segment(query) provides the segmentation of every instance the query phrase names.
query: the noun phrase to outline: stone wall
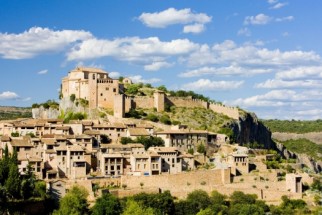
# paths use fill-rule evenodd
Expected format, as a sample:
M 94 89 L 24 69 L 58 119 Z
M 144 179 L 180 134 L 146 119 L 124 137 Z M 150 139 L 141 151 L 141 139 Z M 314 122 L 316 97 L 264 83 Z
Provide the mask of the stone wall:
M 219 113 L 229 116 L 231 118 L 235 119 L 239 119 L 239 111 L 238 109 L 234 107 L 230 107 L 219 104 L 214 103 L 210 103 L 209 105 L 209 109 L 210 109 L 215 112 L 218 113 Z
M 193 99 L 190 97 L 168 97 L 167 96 L 166 101 L 169 105 L 173 105 L 177 107 L 203 107 L 207 109 L 208 107 L 208 103 L 202 100 L 197 99 Z
M 146 189 L 159 189 L 162 191 L 171 190 L 171 194 L 179 198 L 185 198 L 187 194 L 197 189 L 202 189 L 207 191 L 212 190 L 211 188 L 218 185 L 222 186 L 226 183 L 230 183 L 230 168 L 225 170 L 203 170 L 188 172 L 177 174 L 166 174 L 151 176 L 136 176 L 138 177 L 130 176 L 122 176 L 121 181 L 122 185 L 126 185 L 128 189 L 135 189 L 142 188 L 142 192 Z M 141 187 L 141 183 L 143 184 Z
M 150 109 L 154 107 L 154 99 L 153 97 L 141 96 L 137 96 L 133 98 L 133 104 L 134 108 Z
M 42 106 L 38 108 L 33 108 L 32 111 L 32 117 L 35 119 L 54 119 L 58 118 L 59 114 L 60 114 L 59 110 L 50 108 L 48 109 L 46 109 Z

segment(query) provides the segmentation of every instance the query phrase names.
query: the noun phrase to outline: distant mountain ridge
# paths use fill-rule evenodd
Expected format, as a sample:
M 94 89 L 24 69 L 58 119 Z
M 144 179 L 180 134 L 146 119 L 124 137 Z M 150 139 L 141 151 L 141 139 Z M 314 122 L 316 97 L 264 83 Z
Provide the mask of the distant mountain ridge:
M 7 120 L 21 118 L 31 118 L 32 116 L 31 107 L 25 107 L 7 106 L 0 106 L 0 120 Z

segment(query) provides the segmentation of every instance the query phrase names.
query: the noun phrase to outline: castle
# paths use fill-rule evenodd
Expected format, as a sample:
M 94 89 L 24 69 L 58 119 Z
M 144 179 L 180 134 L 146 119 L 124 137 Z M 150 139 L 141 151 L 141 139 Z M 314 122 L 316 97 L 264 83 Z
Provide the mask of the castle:
M 140 108 L 144 109 L 155 108 L 159 112 L 164 111 L 166 105 L 181 107 L 203 107 L 228 116 L 234 119 L 239 119 L 239 112 L 237 108 L 233 107 L 229 107 L 222 105 L 188 97 L 176 97 L 168 96 L 164 91 L 155 91 L 152 97 L 146 96 L 126 96 L 124 93 L 124 85 L 133 83 L 129 78 L 124 78 L 122 82 L 117 79 L 113 79 L 108 76 L 108 73 L 100 69 L 81 67 L 77 67 L 77 68 L 69 72 L 67 77 L 62 78 L 62 89 L 61 93 L 63 98 L 68 98 L 74 95 L 76 99 L 83 99 L 88 101 L 89 109 L 102 108 L 112 109 L 114 112 L 114 117 L 123 118 L 126 112 L 127 112 L 131 109 Z

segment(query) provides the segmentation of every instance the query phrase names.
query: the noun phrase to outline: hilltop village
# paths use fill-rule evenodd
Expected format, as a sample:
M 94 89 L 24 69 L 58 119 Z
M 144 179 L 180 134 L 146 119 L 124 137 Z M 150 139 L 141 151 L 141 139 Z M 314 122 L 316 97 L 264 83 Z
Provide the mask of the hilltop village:
M 287 164 L 295 167 L 290 171 L 270 169 L 266 164 L 277 159 L 277 154 L 271 153 L 267 150 L 255 150 L 229 143 L 229 136 L 204 130 L 196 130 L 183 125 L 163 125 L 159 123 L 125 118 L 125 114 L 135 108 L 154 109 L 158 112 L 163 112 L 167 106 L 186 107 L 201 107 L 227 116 L 232 119 L 237 120 L 240 114 L 238 109 L 206 101 L 184 97 L 177 97 L 169 96 L 165 92 L 158 90 L 149 96 L 133 96 L 125 95 L 125 86 L 131 85 L 132 81 L 128 77 L 122 80 L 110 78 L 107 72 L 99 69 L 78 67 L 62 79 L 60 111 L 65 112 L 82 109 L 89 111 L 96 109 L 107 114 L 107 117 L 95 119 L 71 120 L 66 122 L 62 119 L 48 117 L 47 109 L 40 113 L 36 111 L 38 116 L 33 119 L 23 119 L 0 121 L 0 156 L 7 147 L 9 153 L 17 152 L 18 158 L 18 166 L 20 174 L 25 174 L 28 165 L 32 165 L 32 170 L 36 177 L 47 182 L 49 191 L 61 197 L 76 183 L 85 187 L 89 191 L 92 202 L 98 194 L 93 185 L 99 185 L 102 193 L 105 188 L 119 197 L 132 195 L 141 192 L 143 187 L 146 192 L 161 192 L 168 189 L 175 196 L 179 198 L 185 198 L 188 192 L 198 189 L 202 189 L 208 192 L 215 190 L 228 195 L 237 190 L 255 194 L 261 199 L 274 204 L 279 204 L 281 196 L 286 195 L 292 198 L 302 198 L 302 183 L 310 184 L 314 181 L 307 173 L 294 173 L 296 164 Z M 83 102 L 84 106 L 76 105 L 76 102 Z

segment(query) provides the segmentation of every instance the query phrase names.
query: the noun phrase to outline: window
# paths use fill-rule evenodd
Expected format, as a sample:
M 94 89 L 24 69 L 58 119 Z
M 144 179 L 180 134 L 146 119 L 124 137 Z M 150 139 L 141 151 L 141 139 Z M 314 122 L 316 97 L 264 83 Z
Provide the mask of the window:
M 93 79 L 94 81 L 95 79 L 95 75 L 94 73 L 92 77 Z
M 116 92 L 116 88 L 113 88 L 113 92 Z
M 103 93 L 101 93 L 100 96 L 103 96 Z

